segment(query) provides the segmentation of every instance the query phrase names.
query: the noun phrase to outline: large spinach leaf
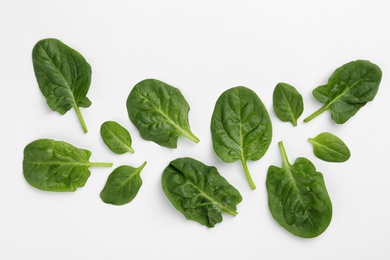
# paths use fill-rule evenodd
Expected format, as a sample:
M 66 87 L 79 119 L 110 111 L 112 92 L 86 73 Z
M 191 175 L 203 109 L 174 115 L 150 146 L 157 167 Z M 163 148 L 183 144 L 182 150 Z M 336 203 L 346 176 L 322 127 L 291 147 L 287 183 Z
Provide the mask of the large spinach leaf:
M 118 154 L 122 154 L 127 152 L 134 153 L 132 146 L 132 140 L 129 132 L 122 126 L 118 123 L 113 121 L 105 121 L 101 126 L 100 130 L 101 136 L 104 142 L 109 148 L 113 152 Z
M 222 221 L 222 211 L 234 216 L 237 214 L 236 209 L 236 205 L 240 203 L 242 198 L 239 192 L 220 175 L 215 167 L 211 167 L 191 158 L 178 158 L 170 163 L 165 169 L 162 176 L 162 186 L 165 194 L 174 207 L 188 219 L 196 221 L 208 227 L 213 227 Z
M 316 171 L 315 167 L 307 158 L 297 158 L 292 166 L 289 162 L 282 142 L 279 142 L 279 146 L 283 160 L 283 167 L 269 166 L 266 183 L 268 195 L 268 200 L 269 208 L 274 219 L 284 228 L 288 231 L 297 236 L 307 238 L 315 237 L 324 232 L 331 222 L 332 214 L 332 204 L 326 188 L 322 173 Z
M 327 132 L 323 132 L 313 138 L 309 138 L 308 141 L 312 144 L 314 153 L 316 157 L 325 161 L 332 162 L 343 162 L 347 161 L 350 157 L 350 151 L 346 144 L 342 140 L 336 136 L 332 134 Z
M 252 189 L 256 188 L 247 166 L 247 160 L 259 160 L 266 152 L 271 142 L 272 136 L 272 124 L 268 112 L 260 99 L 255 92 L 245 87 L 239 86 L 230 89 L 221 94 L 216 103 L 213 113 L 211 123 L 211 131 L 214 151 L 223 161 L 230 162 L 241 161 L 248 181 Z
M 273 106 L 275 113 L 280 120 L 284 122 L 291 122 L 295 127 L 297 124 L 297 120 L 303 112 L 304 107 L 302 95 L 292 86 L 286 83 L 278 83 L 275 88 L 273 94 Z
M 80 53 L 56 39 L 43 39 L 36 43 L 33 49 L 32 57 L 35 74 L 39 87 L 46 100 L 49 107 L 54 111 L 56 111 L 63 115 L 72 108 L 74 108 L 85 133 L 87 132 L 87 128 L 79 107 L 89 107 L 92 103 L 86 96 L 90 86 L 91 80 L 91 67 Z
M 23 169 L 23 173 L 26 180 L 29 184 L 36 188 L 47 191 L 55 191 L 59 192 L 74 191 L 78 188 L 84 186 L 90 175 L 89 167 L 94 166 L 107 167 L 111 167 L 113 163 L 88 162 L 92 152 L 84 149 L 77 148 L 70 144 L 62 141 L 57 141 L 49 139 L 38 139 L 27 145 L 24 150 Z
M 188 120 L 188 115 L 190 108 L 184 97 L 178 89 L 165 83 L 155 79 L 146 79 L 136 84 L 130 93 L 127 100 L 127 110 L 130 119 L 137 128 L 144 139 L 153 141 L 160 145 L 171 148 L 176 148 L 178 137 L 183 136 L 197 143 L 200 140 L 191 132 Z
M 101 199 L 106 203 L 117 205 L 123 205 L 128 203 L 132 201 L 136 196 L 142 184 L 142 180 L 140 174 L 146 163 L 145 161 L 139 168 L 135 168 L 130 166 L 124 165 L 117 168 L 110 174 L 104 187 L 100 194 Z
M 362 60 L 356 60 L 348 63 L 335 70 L 335 72 L 330 77 L 326 86 L 317 87 L 313 92 L 314 97 L 320 102 L 324 104 L 323 106 L 305 119 L 304 121 L 308 122 L 322 113 L 327 110 L 330 110 L 332 119 L 337 123 L 340 124 L 344 123 L 357 113 L 358 110 L 368 102 L 373 100 L 377 93 L 382 75 L 381 69 L 376 65 L 368 61 Z

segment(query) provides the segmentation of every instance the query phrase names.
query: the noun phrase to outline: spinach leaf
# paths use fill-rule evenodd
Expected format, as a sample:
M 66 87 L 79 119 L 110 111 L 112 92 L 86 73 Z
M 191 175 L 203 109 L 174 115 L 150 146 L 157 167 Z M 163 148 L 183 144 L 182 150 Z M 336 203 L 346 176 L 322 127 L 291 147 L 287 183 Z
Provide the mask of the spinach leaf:
M 162 146 L 173 148 L 177 148 L 177 140 L 179 136 L 183 136 L 197 143 L 200 141 L 191 131 L 188 119 L 188 115 L 190 108 L 186 100 L 178 89 L 165 83 L 155 79 L 146 79 L 136 84 L 130 93 L 127 100 L 127 110 L 130 119 L 137 128 L 144 139 L 153 141 Z
M 100 130 L 101 136 L 104 142 L 109 148 L 112 151 L 117 154 L 122 154 L 128 152 L 134 153 L 134 151 L 131 145 L 132 144 L 132 140 L 130 135 L 128 131 L 122 126 L 118 123 L 113 121 L 105 121 L 101 126 Z
M 325 161 L 332 162 L 343 162 L 347 161 L 350 157 L 350 151 L 346 144 L 342 140 L 336 136 L 327 132 L 325 132 L 320 134 L 313 138 L 309 138 L 308 140 L 313 146 L 313 150 L 316 157 Z
M 115 205 L 123 205 L 128 203 L 132 201 L 136 196 L 142 184 L 142 180 L 140 174 L 146 163 L 145 161 L 139 168 L 136 168 L 129 166 L 124 165 L 117 168 L 110 174 L 104 187 L 100 194 L 100 196 L 103 202 Z
M 266 152 L 271 142 L 272 136 L 272 124 L 268 112 L 260 99 L 255 92 L 245 87 L 239 86 L 230 89 L 221 94 L 216 103 L 212 117 L 211 124 L 211 129 L 214 152 L 225 162 L 230 162 L 241 161 L 248 181 L 252 189 L 256 188 L 247 166 L 247 160 L 259 160 Z
M 222 211 L 234 216 L 237 214 L 236 209 L 236 205 L 240 203 L 242 198 L 239 192 L 220 175 L 215 167 L 211 167 L 206 165 L 201 162 L 191 158 L 178 158 L 170 163 L 165 169 L 162 176 L 162 184 L 163 190 L 166 196 L 176 209 L 184 215 L 188 219 L 196 221 L 208 227 L 213 227 L 222 221 Z
M 307 158 L 297 158 L 292 166 L 289 162 L 282 142 L 278 142 L 283 160 L 283 167 L 270 166 L 268 170 L 266 182 L 269 208 L 274 219 L 284 228 L 288 231 L 297 236 L 307 238 L 313 238 L 323 233 L 330 224 L 332 216 L 332 204 L 326 188 L 322 173 L 316 171 L 315 167 Z
M 358 110 L 368 102 L 373 100 L 378 90 L 382 75 L 381 69 L 376 65 L 368 61 L 362 60 L 356 60 L 348 63 L 335 70 L 335 72 L 330 77 L 326 86 L 320 86 L 313 91 L 313 94 L 317 100 L 324 104 L 323 106 L 305 119 L 304 121 L 308 122 L 322 113 L 327 110 L 330 110 L 332 119 L 338 124 L 342 124 L 344 123 L 357 113 Z
M 59 192 L 74 191 L 78 188 L 84 186 L 90 175 L 89 167 L 94 166 L 107 167 L 111 167 L 113 163 L 88 162 L 92 152 L 84 149 L 77 148 L 70 144 L 62 141 L 57 141 L 49 139 L 38 139 L 27 145 L 24 150 L 23 169 L 24 176 L 27 182 L 35 188 L 47 191 L 54 191 Z
M 79 107 L 89 107 L 92 103 L 86 96 L 90 86 L 91 80 L 91 67 L 80 53 L 56 39 L 44 39 L 37 42 L 33 49 L 32 56 L 34 71 L 40 89 L 46 100 L 49 107 L 54 111 L 58 112 L 62 115 L 72 108 L 74 108 L 78 117 L 83 130 L 85 133 L 88 131 Z
M 273 106 L 275 113 L 280 120 L 284 122 L 291 122 L 295 127 L 297 124 L 297 120 L 302 113 L 304 108 L 303 99 L 301 94 L 292 86 L 288 84 L 284 83 L 278 83 L 275 88 L 273 94 Z

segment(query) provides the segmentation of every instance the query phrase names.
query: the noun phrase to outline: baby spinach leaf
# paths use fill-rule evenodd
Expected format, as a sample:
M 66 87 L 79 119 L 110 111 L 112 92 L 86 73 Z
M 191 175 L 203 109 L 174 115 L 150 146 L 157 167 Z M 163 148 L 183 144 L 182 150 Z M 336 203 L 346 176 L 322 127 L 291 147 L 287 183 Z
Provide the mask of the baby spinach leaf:
M 165 169 L 162 176 L 162 184 L 163 190 L 166 196 L 176 209 L 184 215 L 188 219 L 196 221 L 208 227 L 213 227 L 222 221 L 222 211 L 234 216 L 237 214 L 236 209 L 236 205 L 240 203 L 242 198 L 239 192 L 220 175 L 215 167 L 211 167 L 191 158 L 178 158 L 170 163 Z
M 332 162 L 343 162 L 347 161 L 350 157 L 350 151 L 346 144 L 342 140 L 336 136 L 327 132 L 325 132 L 320 134 L 313 138 L 309 138 L 308 140 L 313 146 L 313 150 L 316 157 L 325 161 Z
M 49 139 L 39 139 L 27 145 L 24 150 L 23 169 L 24 176 L 27 182 L 34 187 L 40 190 L 61 192 L 74 191 L 78 188 L 84 186 L 90 175 L 89 167 L 94 166 L 107 167 L 111 167 L 113 163 L 88 162 L 92 152 L 84 149 L 77 148 L 70 144 L 62 141 L 57 141 Z
M 155 79 L 146 79 L 136 84 L 130 93 L 127 100 L 127 110 L 130 119 L 137 128 L 144 139 L 153 141 L 162 146 L 173 148 L 177 148 L 177 140 L 179 136 L 183 136 L 197 143 L 200 141 L 191 131 L 188 119 L 188 115 L 190 108 L 186 100 L 178 89 L 165 83 Z
M 284 228 L 288 231 L 297 236 L 307 238 L 313 238 L 323 233 L 330 224 L 332 216 L 332 204 L 326 188 L 322 173 L 316 171 L 315 167 L 307 158 L 297 158 L 292 166 L 289 162 L 282 142 L 278 142 L 283 160 L 283 167 L 270 166 L 268 170 L 266 182 L 269 208 L 274 219 Z
M 216 103 L 212 117 L 211 124 L 211 130 L 214 150 L 218 157 L 225 162 L 230 162 L 241 161 L 249 184 L 252 189 L 256 188 L 247 166 L 247 160 L 259 160 L 266 152 L 271 142 L 272 136 L 272 124 L 268 112 L 260 99 L 255 92 L 245 87 L 239 86 L 230 89 L 221 94 Z
M 102 124 L 102 125 L 100 129 L 101 136 L 104 142 L 109 148 L 112 151 L 117 154 L 122 154 L 128 152 L 134 153 L 134 151 L 131 145 L 132 144 L 132 140 L 130 135 L 128 131 L 122 126 L 118 123 L 113 121 L 107 121 Z
M 308 122 L 322 113 L 327 110 L 330 110 L 332 119 L 338 124 L 342 124 L 344 123 L 357 113 L 358 110 L 368 102 L 373 100 L 377 93 L 382 75 L 381 69 L 376 65 L 368 61 L 362 60 L 356 60 L 348 63 L 335 70 L 335 72 L 331 75 L 326 86 L 320 86 L 313 91 L 313 94 L 317 100 L 324 104 L 323 106 L 305 119 L 304 121 Z
M 292 86 L 288 84 L 284 83 L 278 83 L 275 88 L 273 94 L 273 106 L 275 113 L 280 120 L 284 122 L 291 122 L 295 127 L 297 124 L 297 120 L 302 113 L 304 107 L 302 95 Z
M 46 100 L 48 105 L 53 111 L 57 111 L 62 115 L 72 108 L 74 108 L 84 132 L 87 133 L 87 128 L 79 108 L 83 107 L 87 108 L 91 105 L 91 101 L 86 96 L 90 86 L 91 80 L 91 67 L 80 53 L 56 39 L 44 39 L 37 42 L 33 49 L 32 57 L 35 74 L 39 87 Z
M 142 180 L 140 174 L 146 163 L 145 161 L 139 168 L 136 168 L 129 166 L 124 165 L 117 168 L 110 174 L 104 187 L 100 194 L 100 196 L 103 202 L 115 205 L 123 205 L 128 203 L 132 201 L 136 196 L 142 184 Z

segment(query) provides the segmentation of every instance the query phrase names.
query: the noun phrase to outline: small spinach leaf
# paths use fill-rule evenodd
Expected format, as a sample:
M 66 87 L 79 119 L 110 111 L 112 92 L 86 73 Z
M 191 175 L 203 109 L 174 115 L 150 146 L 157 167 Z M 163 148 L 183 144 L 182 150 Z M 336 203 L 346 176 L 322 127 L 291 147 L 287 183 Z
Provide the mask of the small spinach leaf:
M 268 202 L 271 213 L 274 219 L 284 228 L 288 231 L 297 236 L 307 238 L 313 238 L 323 233 L 330 224 L 332 216 L 332 204 L 326 188 L 322 173 L 316 171 L 315 167 L 307 158 L 297 158 L 292 166 L 289 162 L 282 142 L 279 142 L 279 146 L 283 160 L 283 167 L 270 166 L 268 170 L 266 184 L 268 196 Z
M 176 148 L 178 137 L 183 136 L 197 143 L 200 141 L 191 131 L 188 119 L 188 115 L 190 108 L 184 97 L 178 89 L 163 82 L 155 79 L 146 79 L 136 84 L 130 93 L 127 100 L 127 110 L 130 119 L 137 128 L 144 139 L 153 141 L 160 145 L 171 148 Z
M 266 152 L 271 142 L 272 136 L 272 124 L 268 112 L 260 99 L 255 92 L 245 87 L 239 86 L 230 89 L 221 94 L 216 103 L 212 117 L 211 124 L 211 129 L 213 145 L 214 150 L 218 157 L 227 162 L 241 161 L 249 184 L 252 189 L 256 188 L 247 166 L 247 160 L 259 160 Z
M 102 124 L 102 125 L 100 129 L 101 136 L 104 142 L 109 148 L 112 151 L 117 154 L 122 154 L 128 152 L 134 153 L 134 151 L 131 145 L 132 144 L 132 140 L 130 135 L 128 131 L 122 126 L 118 123 L 113 121 L 107 121 Z
M 309 138 L 308 140 L 313 146 L 313 150 L 316 157 L 325 161 L 332 162 L 343 162 L 347 161 L 350 157 L 350 151 L 346 144 L 342 140 L 336 136 L 327 132 L 325 132 L 320 134 L 313 138 Z
M 170 163 L 165 169 L 162 176 L 162 184 L 163 190 L 166 196 L 176 209 L 184 215 L 188 219 L 196 221 L 208 227 L 213 227 L 222 221 L 222 211 L 234 216 L 237 214 L 236 209 L 236 205 L 240 203 L 242 198 L 239 192 L 220 175 L 215 167 L 211 167 L 191 158 L 178 158 Z
M 301 94 L 292 86 L 288 84 L 284 83 L 278 83 L 275 88 L 273 94 L 273 106 L 275 113 L 280 120 L 284 122 L 291 122 L 295 127 L 297 124 L 297 120 L 302 113 L 304 108 L 303 99 Z
M 74 108 L 84 132 L 87 133 L 87 128 L 79 108 L 83 107 L 87 108 L 91 105 L 91 101 L 86 96 L 90 86 L 91 80 L 91 67 L 80 53 L 56 39 L 44 39 L 37 42 L 33 49 L 32 57 L 35 75 L 40 89 L 46 100 L 49 107 L 54 111 L 56 111 L 63 115 L 72 108 Z
M 100 194 L 100 196 L 103 202 L 115 205 L 123 205 L 128 203 L 132 201 L 136 196 L 142 184 L 142 180 L 140 174 L 146 163 L 145 161 L 139 168 L 136 168 L 129 166 L 124 165 L 117 168 L 110 174 L 104 187 Z
M 26 181 L 35 188 L 47 191 L 54 191 L 59 192 L 74 191 L 78 188 L 84 186 L 90 175 L 89 167 L 94 166 L 107 167 L 111 167 L 113 163 L 88 162 L 92 152 L 84 149 L 77 148 L 70 144 L 65 142 L 48 139 L 39 139 L 28 144 L 24 149 L 23 172 Z
M 344 123 L 357 113 L 358 110 L 368 102 L 373 100 L 377 93 L 382 76 L 382 71 L 378 66 L 368 61 L 362 60 L 356 60 L 348 63 L 335 70 L 335 72 L 330 77 L 326 86 L 320 86 L 313 91 L 313 94 L 317 100 L 324 104 L 323 106 L 305 119 L 304 121 L 308 122 L 322 113 L 327 110 L 330 110 L 332 119 L 338 124 L 342 124 Z

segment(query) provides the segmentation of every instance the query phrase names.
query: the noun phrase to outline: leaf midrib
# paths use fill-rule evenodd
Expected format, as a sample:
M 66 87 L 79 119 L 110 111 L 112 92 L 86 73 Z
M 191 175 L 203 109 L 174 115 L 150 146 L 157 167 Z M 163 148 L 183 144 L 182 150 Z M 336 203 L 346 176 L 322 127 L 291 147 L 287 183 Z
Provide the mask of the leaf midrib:
M 107 127 L 106 126 L 107 131 L 111 134 L 111 136 L 126 148 L 127 148 L 126 150 L 130 152 L 132 151 L 131 146 L 129 146 L 123 141 L 112 131 Z
M 342 92 L 329 102 L 326 106 L 326 108 L 328 108 L 335 103 L 346 93 L 364 80 L 367 76 L 368 75 L 372 73 L 373 69 L 372 69 L 363 76 L 357 81 L 349 87 L 348 87 Z
M 145 96 L 141 93 L 139 91 L 139 95 L 145 99 L 159 114 L 165 118 L 167 122 L 174 126 L 182 135 L 188 137 L 189 135 L 188 130 L 184 129 L 175 123 L 161 108 L 157 107 Z
M 294 179 L 293 174 L 291 170 L 291 166 L 287 161 L 284 165 L 284 169 L 285 169 L 288 176 L 292 184 L 295 191 L 298 196 L 298 198 L 306 213 L 313 229 L 315 229 L 315 226 L 310 214 L 307 209 L 305 204 L 303 201 L 303 199 L 299 189 L 298 188 L 296 184 L 295 177 Z M 295 218 L 294 219 L 295 221 Z
M 40 45 L 39 46 L 43 51 L 45 55 L 46 55 L 48 59 L 52 64 L 54 68 L 55 68 L 57 72 L 61 77 L 65 83 L 65 86 L 62 87 L 64 87 L 68 90 L 71 95 L 71 99 L 73 104 L 73 107 L 78 107 L 75 99 L 74 94 L 70 86 L 68 81 L 67 81 L 62 73 L 50 57 L 45 49 Z M 50 78 L 45 72 L 42 68 L 43 67 L 39 66 L 40 67 L 42 72 L 46 75 L 48 79 Z

